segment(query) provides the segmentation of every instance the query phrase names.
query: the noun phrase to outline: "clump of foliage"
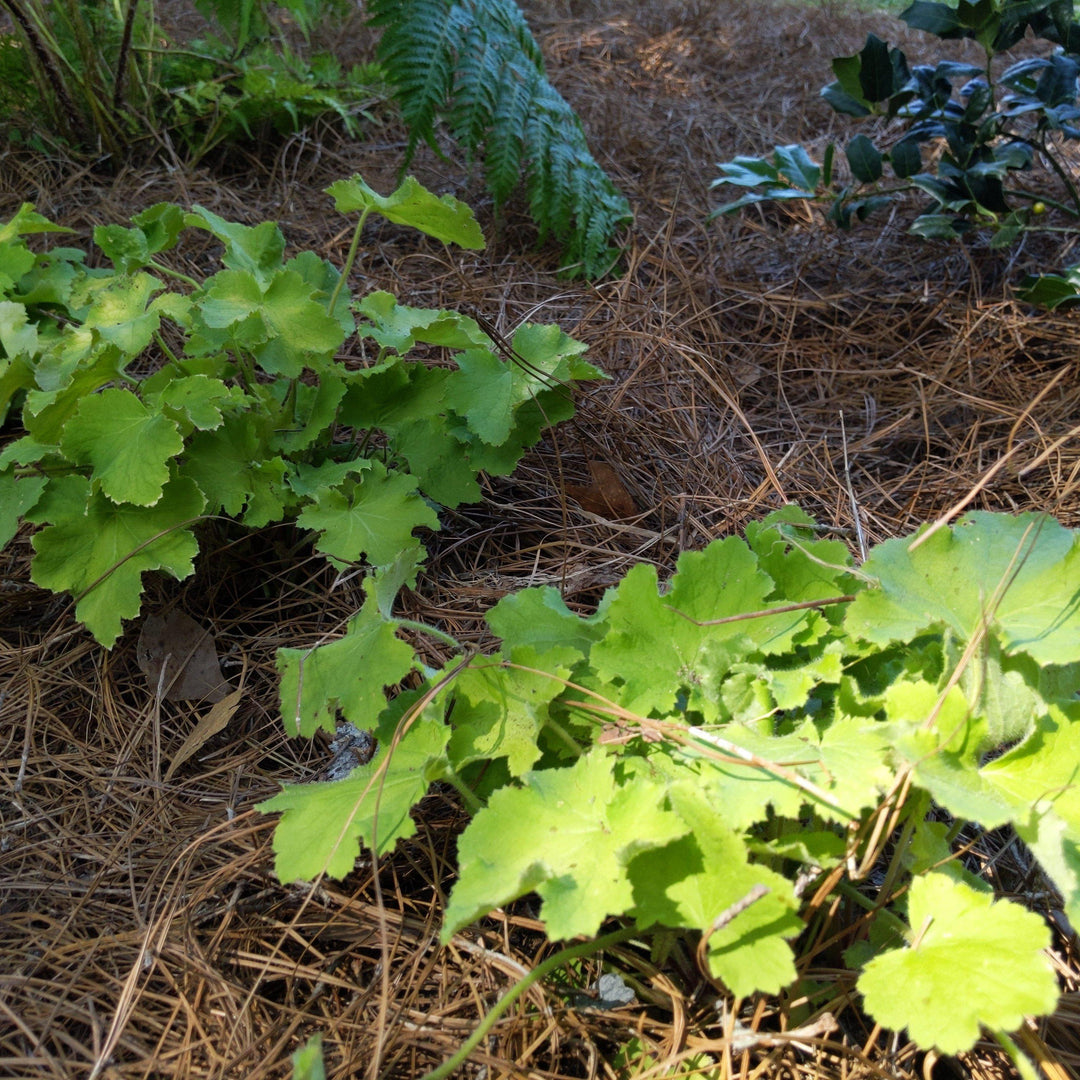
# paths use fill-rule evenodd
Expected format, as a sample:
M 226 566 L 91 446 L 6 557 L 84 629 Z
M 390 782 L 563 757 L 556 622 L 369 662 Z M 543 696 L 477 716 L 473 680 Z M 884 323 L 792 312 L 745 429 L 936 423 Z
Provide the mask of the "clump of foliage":
M 518 6 L 511 0 L 372 0 L 373 24 L 384 28 L 378 51 L 410 129 L 407 161 L 422 140 L 434 144 L 435 122 L 443 118 L 451 134 L 470 155 L 482 154 L 485 179 L 497 207 L 506 202 L 524 175 L 529 208 L 543 240 L 548 234 L 563 245 L 567 271 L 596 277 L 609 271 L 620 251 L 611 245 L 613 233 L 630 219 L 629 205 L 590 153 L 579 119 L 546 77 L 543 57 Z
M 828 217 L 843 228 L 915 190 L 929 199 L 911 225 L 911 232 L 924 237 L 956 238 L 974 229 L 992 230 L 991 246 L 1010 246 L 1023 231 L 1042 225 L 1041 215 L 1050 207 L 1074 219 L 1080 216 L 1080 198 L 1064 144 L 1080 139 L 1077 78 L 1080 73 L 1080 26 L 1074 21 L 1072 0 L 958 0 L 952 3 L 916 0 L 899 16 L 910 26 L 944 39 L 971 38 L 984 50 L 982 66 L 945 60 L 911 67 L 904 52 L 870 34 L 860 53 L 832 61 L 836 80 L 822 90 L 822 95 L 839 114 L 895 120 L 876 141 L 857 133 L 844 147 L 851 179 L 841 181 L 834 170 L 835 143 L 829 145 L 819 165 L 798 145 L 778 147 L 770 158 L 739 157 L 718 167 L 723 171 L 712 187 L 731 185 L 751 190 L 715 211 L 711 218 L 768 200 L 811 202 L 828 208 Z M 1065 187 L 1067 198 L 1063 203 L 1026 185 L 1022 189 L 1009 185 L 1020 173 L 1028 173 L 1037 162 L 1049 167 Z M 1027 31 L 1059 47 L 1049 55 L 1023 58 L 995 74 L 995 58 L 1021 41 Z
M 327 114 L 336 115 L 350 134 L 357 135 L 367 106 L 385 97 L 377 67 L 345 69 L 329 55 L 303 56 L 287 43 L 286 21 L 306 38 L 318 19 L 340 17 L 345 9 L 339 0 L 243 0 L 202 0 L 197 4 L 212 30 L 205 39 L 180 43 L 164 38 L 152 1 L 100 5 L 83 0 L 1 0 L 12 21 L 11 31 L 0 36 L 0 117 L 25 140 L 43 143 L 48 137 L 44 128 L 73 148 L 125 158 L 138 146 L 148 155 L 167 149 L 188 160 L 196 160 L 218 144 L 256 138 L 262 131 L 292 132 Z
M 194 162 L 220 144 L 254 139 L 268 131 L 291 133 L 330 113 L 340 120 L 348 134 L 358 136 L 369 106 L 385 97 L 379 68 L 371 66 L 346 70 L 329 54 L 302 55 L 289 45 L 281 24 L 284 17 L 306 35 L 318 16 L 338 13 L 335 0 L 289 0 L 280 4 L 249 0 L 240 5 L 207 0 L 198 5 L 213 30 L 206 38 L 181 44 L 164 40 L 152 3 L 130 3 L 123 13 L 118 6 L 85 3 L 45 4 L 35 0 L 3 0 L 13 17 L 16 33 L 0 39 L 0 112 L 27 141 L 43 143 L 40 116 L 48 117 L 50 130 L 70 147 L 125 159 L 135 148 L 147 155 L 165 151 Z
M 158 569 L 180 580 L 190 574 L 199 549 L 199 523 L 222 514 L 254 530 L 289 518 L 311 533 L 315 548 L 339 567 L 364 561 L 377 570 L 381 609 L 415 573 L 425 551 L 414 530 L 439 528 L 436 508 L 480 499 L 479 474 L 507 475 L 545 427 L 572 415 L 571 384 L 600 374 L 581 358 L 585 348 L 552 325 L 524 324 L 512 336 L 513 359 L 503 355 L 475 321 L 454 311 L 411 308 L 381 290 L 354 301 L 346 284 L 365 220 L 373 213 L 469 249 L 483 248 L 483 236 L 469 209 L 451 197 L 436 198 L 410 177 L 386 198 L 355 177 L 328 188 L 340 213 L 359 214 L 348 262 L 341 270 L 308 250 L 286 259 L 284 238 L 276 223 L 240 226 L 198 206 L 189 212 L 165 202 L 136 215 L 130 227 L 97 227 L 93 239 L 112 267 L 91 268 L 79 247 L 32 251 L 27 235 L 68 232 L 26 206 L 0 227 L 0 421 L 18 421 L 25 432 L 0 452 L 0 547 L 9 542 L 22 520 L 37 524 L 31 575 L 36 584 L 74 596 L 77 615 L 101 644 L 113 645 L 125 619 L 139 614 L 143 572 Z M 221 270 L 197 282 L 158 262 L 188 228 L 208 231 L 222 244 Z M 336 356 L 354 332 L 367 345 L 368 362 L 347 364 Z M 448 366 L 432 367 L 409 355 L 419 343 L 448 350 Z
M 409 812 L 436 780 L 455 785 L 473 816 L 458 843 L 458 874 L 445 911 L 443 941 L 496 907 L 533 892 L 550 938 L 592 937 L 614 916 L 638 937 L 663 926 L 698 936 L 700 963 L 736 997 L 784 990 L 828 1003 L 828 988 L 800 986 L 800 958 L 827 938 L 843 942 L 851 979 L 873 1019 L 945 1054 L 967 1050 L 988 1031 L 1033 1075 L 1009 1037 L 1025 1017 L 1053 1010 L 1059 987 L 1044 953 L 1051 935 L 1041 916 L 995 894 L 965 855 L 964 831 L 1011 826 L 1036 855 L 1073 921 L 1080 919 L 1080 787 L 1080 536 L 1044 516 L 971 513 L 955 524 L 877 545 L 858 568 L 841 542 L 823 539 L 807 515 L 790 506 L 700 552 L 684 553 L 666 586 L 651 565 L 634 567 L 587 618 L 570 611 L 554 588 L 531 588 L 506 596 L 486 616 L 502 646 L 486 656 L 463 649 L 439 671 L 427 672 L 370 583 L 364 607 L 338 641 L 280 652 L 282 712 L 288 731 L 309 736 L 343 718 L 374 729 L 381 748 L 374 759 L 339 782 L 290 785 L 261 808 L 283 813 L 275 834 L 276 870 L 283 881 L 348 874 L 361 846 L 383 856 L 416 830 Z M 385 704 L 383 688 L 411 679 L 420 685 Z M 964 995 L 955 995 L 957 971 L 965 973 Z

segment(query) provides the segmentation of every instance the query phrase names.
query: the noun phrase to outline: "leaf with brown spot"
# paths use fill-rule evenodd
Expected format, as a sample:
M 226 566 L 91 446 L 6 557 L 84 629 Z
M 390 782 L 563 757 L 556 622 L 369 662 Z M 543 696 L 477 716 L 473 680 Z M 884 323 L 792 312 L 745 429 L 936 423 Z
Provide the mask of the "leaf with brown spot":
M 157 695 L 160 686 L 163 699 L 170 701 L 195 700 L 219 702 L 229 693 L 229 686 L 221 672 L 214 636 L 182 611 L 173 610 L 163 614 L 152 614 L 144 620 L 137 647 L 137 661 L 147 680 L 151 692 Z
M 576 501 L 584 511 L 615 520 L 633 516 L 638 513 L 638 508 L 613 467 L 601 461 L 591 460 L 587 463 L 592 481 L 587 486 L 566 485 L 565 494 Z

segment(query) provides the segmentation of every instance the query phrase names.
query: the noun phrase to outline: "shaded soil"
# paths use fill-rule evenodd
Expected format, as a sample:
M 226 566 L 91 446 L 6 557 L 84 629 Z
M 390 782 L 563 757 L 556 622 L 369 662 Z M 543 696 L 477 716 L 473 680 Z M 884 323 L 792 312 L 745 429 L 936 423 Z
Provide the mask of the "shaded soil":
M 857 543 L 897 536 L 958 507 L 1048 511 L 1078 526 L 1080 387 L 1076 315 L 1035 313 L 1010 298 L 1022 271 L 1061 266 L 1076 258 L 1067 245 L 1031 240 L 1011 252 L 911 240 L 902 218 L 841 234 L 806 213 L 768 210 L 706 225 L 716 162 L 800 140 L 816 151 L 845 126 L 818 97 L 832 57 L 857 51 L 871 29 L 919 54 L 923 42 L 886 15 L 751 3 L 583 1 L 526 6 L 554 82 L 581 115 L 596 155 L 631 199 L 636 216 L 621 273 L 593 285 L 559 279 L 557 251 L 537 246 L 521 205 L 495 216 L 478 176 L 425 150 L 412 170 L 424 184 L 470 202 L 491 241 L 486 253 L 449 252 L 402 228 L 372 224 L 356 266 L 353 289 L 388 288 L 409 304 L 480 312 L 506 333 L 523 320 L 559 322 L 612 378 L 582 394 L 577 418 L 547 437 L 512 478 L 488 483 L 485 503 L 446 514 L 420 586 L 404 598 L 404 614 L 438 624 L 462 642 L 485 642 L 484 611 L 511 588 L 550 582 L 583 610 L 636 561 L 660 566 L 791 500 Z M 272 875 L 272 822 L 250 809 L 284 782 L 310 779 L 328 764 L 327 742 L 286 739 L 277 708 L 275 652 L 332 633 L 358 608 L 358 582 L 338 580 L 288 526 L 252 536 L 218 525 L 206 533 L 196 575 L 182 584 L 149 579 L 144 612 L 179 606 L 211 628 L 231 679 L 246 669 L 245 700 L 228 728 L 166 783 L 161 776 L 191 724 L 191 709 L 155 701 L 136 663 L 137 622 L 108 654 L 74 623 L 69 604 L 29 584 L 29 535 L 21 534 L 0 557 L 0 1076 L 40 1078 L 288 1077 L 289 1055 L 313 1032 L 323 1032 L 329 1076 L 420 1077 L 448 1056 L 506 988 L 550 951 L 527 901 L 439 947 L 439 920 L 462 811 L 437 791 L 419 808 L 420 833 L 376 870 L 364 859 L 346 882 L 284 887 Z M 732 1052 L 732 1020 L 761 1031 L 794 1025 L 799 1001 L 726 1001 L 696 973 L 691 950 L 658 958 L 627 946 L 611 957 L 633 982 L 640 1004 L 612 1013 L 572 1006 L 556 985 L 534 990 L 509 1011 L 461 1076 L 610 1077 L 613 1052 L 635 1033 L 663 1060 L 708 1050 L 724 1076 L 1011 1076 L 991 1045 L 954 1062 L 927 1060 L 859 1015 L 847 975 L 818 957 L 805 976 L 826 986 L 840 1030 L 800 1043 L 760 1041 Z M 7 155 L 0 159 L 0 219 L 26 200 L 88 241 L 91 230 L 160 200 L 202 204 L 235 221 L 280 220 L 290 246 L 343 262 L 350 231 L 321 190 L 356 171 L 380 192 L 393 188 L 406 136 L 389 118 L 363 142 L 346 144 L 329 128 L 188 172 L 149 167 L 108 174 Z M 1052 1077 L 1080 1068 L 1074 946 L 1060 934 L 1056 956 L 1066 993 L 1057 1016 L 1024 1034 Z M 1037 873 L 1004 838 L 992 838 L 998 888 L 1029 899 L 1041 886 Z M 617 472 L 635 512 L 613 522 L 586 495 L 598 464 Z M 586 987 L 600 971 L 600 959 L 564 974 L 562 986 Z M 177 253 L 185 269 L 205 267 L 210 250 L 190 242 Z M 345 47 L 366 56 L 372 45 L 358 21 L 345 34 Z

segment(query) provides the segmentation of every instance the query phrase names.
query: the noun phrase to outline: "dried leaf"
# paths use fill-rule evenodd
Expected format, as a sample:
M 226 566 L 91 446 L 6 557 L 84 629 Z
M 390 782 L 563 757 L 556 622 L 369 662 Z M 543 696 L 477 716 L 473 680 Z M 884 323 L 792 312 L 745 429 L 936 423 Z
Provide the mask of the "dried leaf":
M 215 703 L 198 722 L 186 739 L 168 767 L 164 777 L 165 782 L 170 780 L 176 769 L 196 753 L 211 737 L 219 732 L 226 726 L 238 707 L 243 691 L 242 686 Z
M 592 482 L 586 486 L 565 485 L 566 495 L 575 500 L 585 511 L 612 519 L 620 519 L 633 516 L 638 512 L 638 508 L 613 467 L 601 461 L 589 460 L 588 465 Z
M 144 620 L 137 647 L 137 662 L 147 679 L 151 692 L 156 694 L 161 686 L 163 699 L 168 701 L 197 700 L 220 702 L 230 691 L 222 672 L 213 635 L 181 611 L 173 610 L 163 614 L 152 614 Z

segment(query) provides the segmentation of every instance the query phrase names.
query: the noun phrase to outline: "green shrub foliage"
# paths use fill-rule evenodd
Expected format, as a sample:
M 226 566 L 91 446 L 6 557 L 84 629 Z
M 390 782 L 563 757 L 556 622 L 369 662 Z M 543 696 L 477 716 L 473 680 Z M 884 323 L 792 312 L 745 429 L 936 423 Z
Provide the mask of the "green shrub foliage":
M 712 186 L 745 188 L 747 193 L 715 210 L 712 217 L 765 201 L 810 201 L 828 208 L 828 217 L 843 228 L 887 205 L 898 195 L 916 192 L 928 199 L 910 226 L 914 235 L 953 239 L 978 228 L 992 231 L 991 246 L 1010 246 L 1025 230 L 1044 226 L 1042 214 L 1050 207 L 1074 219 L 1080 216 L 1080 197 L 1064 143 L 1080 139 L 1077 77 L 1080 72 L 1080 25 L 1074 22 L 1072 0 L 982 0 L 978 3 L 916 0 L 899 16 L 910 26 L 944 39 L 967 38 L 977 41 L 985 56 L 981 65 L 946 60 L 911 66 L 904 52 L 869 34 L 861 52 L 832 61 L 836 79 L 821 94 L 838 113 L 858 118 L 882 118 L 894 121 L 875 140 L 858 133 L 845 146 L 846 178 L 834 166 L 836 146 L 830 143 L 819 165 L 800 146 L 779 146 L 769 158 L 740 157 L 719 165 L 722 173 Z M 998 73 L 997 55 L 1017 45 L 1028 31 L 1058 46 L 1052 53 L 1019 59 Z M 1066 190 L 1063 202 L 1015 181 L 1040 162 L 1049 166 Z

